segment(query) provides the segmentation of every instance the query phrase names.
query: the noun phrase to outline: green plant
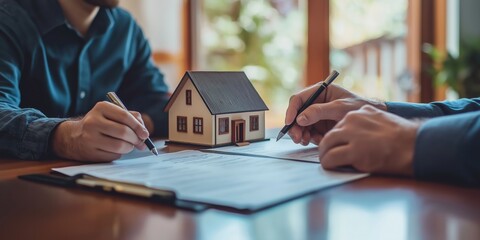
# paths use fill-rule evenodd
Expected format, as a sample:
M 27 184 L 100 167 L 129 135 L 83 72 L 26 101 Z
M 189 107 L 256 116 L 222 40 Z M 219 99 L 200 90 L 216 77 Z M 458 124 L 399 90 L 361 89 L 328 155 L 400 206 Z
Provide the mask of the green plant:
M 423 51 L 428 55 L 429 55 L 433 62 L 433 66 L 430 67 L 429 71 L 437 85 L 446 85 L 456 92 L 457 92 L 460 98 L 467 97 L 467 98 L 478 97 L 480 96 L 480 39 L 473 41 L 465 42 L 460 45 L 459 54 L 455 56 L 451 52 L 443 53 L 430 44 L 424 44 Z

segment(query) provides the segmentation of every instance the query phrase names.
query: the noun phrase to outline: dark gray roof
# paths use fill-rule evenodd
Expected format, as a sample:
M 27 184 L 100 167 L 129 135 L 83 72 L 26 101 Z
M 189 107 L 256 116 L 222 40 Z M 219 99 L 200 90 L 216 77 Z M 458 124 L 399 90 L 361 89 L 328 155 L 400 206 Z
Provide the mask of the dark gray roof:
M 177 96 L 179 91 L 188 79 L 189 77 L 210 111 L 212 115 L 231 113 L 257 111 L 263 111 L 268 110 L 268 108 L 257 92 L 244 72 L 235 72 L 187 71 L 185 75 L 170 100 L 165 109 L 167 111 Z

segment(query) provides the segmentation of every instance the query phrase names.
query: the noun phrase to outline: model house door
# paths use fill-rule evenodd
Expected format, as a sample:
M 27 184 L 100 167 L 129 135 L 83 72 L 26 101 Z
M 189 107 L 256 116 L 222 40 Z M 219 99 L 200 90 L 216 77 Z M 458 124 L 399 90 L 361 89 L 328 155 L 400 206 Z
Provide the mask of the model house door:
M 232 125 L 231 123 L 232 129 L 232 143 L 242 142 L 244 141 L 245 131 L 245 120 L 232 120 Z

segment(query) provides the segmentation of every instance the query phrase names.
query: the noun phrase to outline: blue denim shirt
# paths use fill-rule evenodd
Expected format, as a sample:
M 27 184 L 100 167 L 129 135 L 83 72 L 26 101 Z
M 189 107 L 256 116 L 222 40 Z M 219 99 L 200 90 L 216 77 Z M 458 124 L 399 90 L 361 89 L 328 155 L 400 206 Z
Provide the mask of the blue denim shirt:
M 419 179 L 454 183 L 464 185 L 480 187 L 480 98 L 462 99 L 454 101 L 436 102 L 428 104 L 402 103 L 386 102 L 389 112 L 408 118 L 429 118 L 422 125 L 417 133 L 417 137 L 415 145 L 414 162 L 414 176 Z
M 115 91 L 125 103 L 129 109 L 148 114 L 155 123 L 155 135 L 167 135 L 167 116 L 162 110 L 167 100 L 167 87 L 163 80 L 163 76 L 151 61 L 151 49 L 141 30 L 129 14 L 120 8 L 100 9 L 87 34 L 83 37 L 68 24 L 57 0 L 0 0 L 0 154 L 26 159 L 38 159 L 48 156 L 50 135 L 57 125 L 67 118 L 81 116 L 88 112 L 97 102 L 105 100 L 107 91 Z

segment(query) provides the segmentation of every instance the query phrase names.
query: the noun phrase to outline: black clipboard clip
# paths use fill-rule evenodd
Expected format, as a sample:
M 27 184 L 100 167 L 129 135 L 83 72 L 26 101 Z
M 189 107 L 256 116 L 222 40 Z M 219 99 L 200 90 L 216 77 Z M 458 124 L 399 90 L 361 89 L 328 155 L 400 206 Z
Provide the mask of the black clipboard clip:
M 20 179 L 42 183 L 64 187 L 84 187 L 104 192 L 114 193 L 145 198 L 164 204 L 171 205 L 181 209 L 197 212 L 203 211 L 208 208 L 205 204 L 191 202 L 178 199 L 175 192 L 173 190 L 149 188 L 143 185 L 113 181 L 95 177 L 87 174 L 78 174 L 70 177 L 68 176 L 60 176 L 49 174 L 29 174 L 19 176 Z

